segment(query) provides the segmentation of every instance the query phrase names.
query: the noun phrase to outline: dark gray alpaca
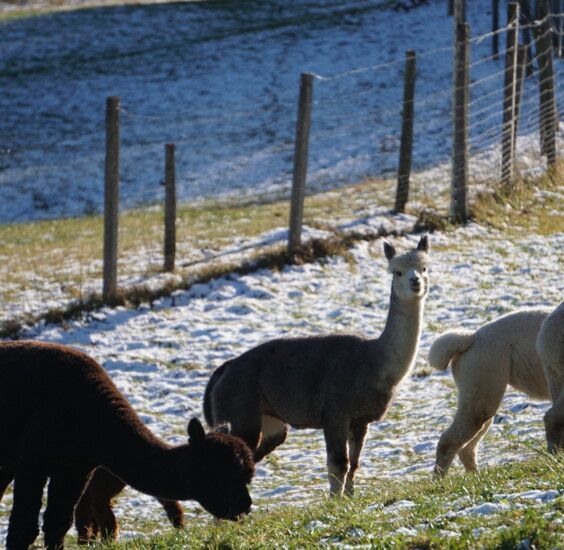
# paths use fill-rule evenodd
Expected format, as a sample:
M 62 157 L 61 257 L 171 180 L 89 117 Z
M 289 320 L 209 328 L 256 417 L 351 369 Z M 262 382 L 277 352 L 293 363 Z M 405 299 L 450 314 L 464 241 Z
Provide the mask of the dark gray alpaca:
M 323 429 L 327 448 L 327 462 L 331 495 L 352 494 L 355 473 L 369 423 L 380 419 L 384 416 L 399 383 L 408 374 L 414 363 L 420 339 L 424 303 L 428 290 L 428 236 L 423 236 L 415 249 L 398 256 L 393 246 L 384 241 L 384 251 L 393 277 L 389 310 L 385 327 L 379 338 L 368 339 L 352 335 L 335 335 L 273 340 L 262 344 L 223 364 L 212 374 L 204 395 L 204 414 L 210 427 L 229 422 L 233 434 L 242 438 L 254 451 L 254 458 L 257 462 L 284 442 L 287 434 L 287 426 Z

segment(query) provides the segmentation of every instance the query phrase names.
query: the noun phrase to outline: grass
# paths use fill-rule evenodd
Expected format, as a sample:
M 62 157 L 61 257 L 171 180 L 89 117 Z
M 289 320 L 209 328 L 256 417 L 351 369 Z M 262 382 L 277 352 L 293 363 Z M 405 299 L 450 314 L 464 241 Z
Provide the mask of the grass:
M 372 480 L 352 499 L 329 500 L 322 494 L 310 505 L 269 507 L 259 502 L 252 514 L 238 523 L 216 522 L 201 518 L 189 521 L 186 531 L 174 532 L 167 527 L 162 534 L 153 535 L 163 527 L 156 522 L 138 523 L 133 527 L 148 534 L 117 544 L 99 546 L 103 550 L 206 548 L 307 548 L 333 545 L 369 545 L 375 548 L 489 548 L 512 549 L 527 539 L 533 548 L 563 548 L 564 532 L 562 525 L 564 514 L 564 494 L 545 504 L 504 496 L 541 488 L 564 491 L 564 459 L 542 454 L 533 460 L 488 468 L 476 474 L 459 474 L 447 476 L 444 480 L 436 480 L 431 477 L 414 481 Z M 500 511 L 489 515 L 459 514 L 460 510 L 489 502 L 500 504 Z M 411 501 L 411 507 L 401 508 L 393 505 L 401 501 Z M 292 481 L 300 484 L 299 475 Z
M 538 178 L 525 177 L 518 179 L 512 186 L 492 186 L 492 191 L 478 194 L 472 208 L 472 217 L 478 223 L 492 226 L 501 230 L 507 230 L 544 235 L 564 231 L 564 211 L 562 207 L 563 194 L 561 181 L 564 177 L 564 160 L 560 160 L 555 169 Z

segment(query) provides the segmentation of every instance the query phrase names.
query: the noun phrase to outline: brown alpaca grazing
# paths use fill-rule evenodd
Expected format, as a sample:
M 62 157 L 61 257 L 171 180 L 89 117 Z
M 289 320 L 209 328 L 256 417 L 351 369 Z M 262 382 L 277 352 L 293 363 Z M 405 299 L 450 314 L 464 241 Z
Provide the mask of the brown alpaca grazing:
M 193 418 L 188 425 L 189 444 L 172 446 L 156 437 L 143 423 L 100 365 L 86 354 L 66 346 L 29 341 L 0 343 L 0 470 L 15 473 L 14 493 L 6 543 L 7 550 L 27 550 L 39 533 L 38 522 L 43 490 L 48 478 L 47 506 L 43 518 L 45 545 L 48 550 L 63 549 L 65 535 L 72 523 L 74 510 L 95 468 L 103 465 L 125 483 L 142 492 L 166 500 L 196 500 L 209 512 L 218 518 L 235 519 L 250 511 L 251 501 L 247 487 L 254 473 L 254 464 L 250 450 L 240 439 L 221 433 L 205 433 L 199 421 Z
M 112 509 L 112 501 L 127 485 L 105 468 L 98 468 L 94 473 L 75 510 L 75 525 L 78 535 L 78 544 L 87 544 L 95 542 L 99 534 L 102 541 L 113 541 L 117 540 L 119 528 L 117 521 Z M 184 527 L 183 507 L 176 501 L 163 499 L 158 499 L 165 511 L 169 520 L 174 527 L 179 528 Z
M 105 468 L 98 468 L 92 476 L 75 509 L 75 525 L 78 535 L 78 544 L 85 544 L 94 543 L 99 535 L 102 541 L 116 541 L 118 537 L 119 527 L 112 508 L 112 501 L 127 485 Z M 157 499 L 163 507 L 171 524 L 177 528 L 184 528 L 183 507 L 176 501 L 161 499 Z M 0 502 L 4 493 L 14 477 L 14 473 L 6 469 L 0 468 Z

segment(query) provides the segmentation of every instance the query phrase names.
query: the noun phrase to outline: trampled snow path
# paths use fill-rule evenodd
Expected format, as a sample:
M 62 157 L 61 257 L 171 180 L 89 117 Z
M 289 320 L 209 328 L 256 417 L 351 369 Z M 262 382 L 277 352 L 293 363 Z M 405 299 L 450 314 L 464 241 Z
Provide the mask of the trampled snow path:
M 251 275 L 226 277 L 191 289 L 139 310 L 105 309 L 67 327 L 53 326 L 36 328 L 27 336 L 78 346 L 99 360 L 151 429 L 174 443 L 184 439 L 186 421 L 193 415 L 201 416 L 202 393 L 212 369 L 228 358 L 272 337 L 348 331 L 374 337 L 381 330 L 387 311 L 390 278 L 386 271 L 380 240 L 371 244 L 361 243 L 354 250 L 355 263 L 347 263 L 342 257 L 298 267 L 287 267 L 280 272 L 262 271 Z M 432 280 L 425 313 L 425 324 L 415 374 L 404 382 L 386 420 L 371 426 L 359 474 L 359 486 L 367 488 L 377 487 L 379 478 L 430 475 L 437 438 L 453 417 L 455 398 L 450 372 L 417 377 L 425 363 L 429 345 L 438 332 L 454 327 L 474 328 L 500 314 L 525 306 L 553 306 L 564 297 L 564 284 L 561 277 L 564 254 L 564 234 L 511 238 L 473 225 L 450 234 L 432 234 Z M 321 497 L 326 491 L 324 446 L 320 432 L 292 430 L 286 443 L 258 468 L 252 491 L 256 505 L 301 504 Z M 526 458 L 545 444 L 541 417 L 549 404 L 534 402 L 510 388 L 482 448 L 480 461 L 485 465 Z M 118 501 L 118 514 L 127 534 L 133 520 L 162 517 L 162 511 L 153 499 L 130 491 Z M 400 248 L 416 242 L 416 237 L 395 239 Z M 187 504 L 188 513 L 195 513 L 197 505 Z M 5 528 L 6 516 L 0 516 L 0 529 Z M 0 506 L 4 512 L 10 503 L 9 497 Z

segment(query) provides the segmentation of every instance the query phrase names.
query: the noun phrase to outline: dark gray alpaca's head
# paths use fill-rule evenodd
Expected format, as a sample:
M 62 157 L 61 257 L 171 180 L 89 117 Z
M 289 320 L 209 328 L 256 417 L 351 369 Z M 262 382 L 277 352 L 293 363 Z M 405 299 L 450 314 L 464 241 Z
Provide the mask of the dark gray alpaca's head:
M 206 434 L 201 424 L 197 419 L 193 417 L 188 426 L 189 443 L 192 450 L 192 463 L 193 467 L 192 486 L 195 498 L 206 510 L 218 518 L 235 520 L 240 516 L 250 512 L 252 501 L 248 491 L 248 486 L 254 474 L 254 463 L 251 451 L 247 445 L 240 439 L 225 433 L 213 432 Z
M 395 295 L 402 300 L 419 300 L 425 297 L 428 291 L 429 285 L 428 277 L 429 247 L 428 235 L 424 235 L 420 240 L 417 247 L 401 255 L 397 255 L 394 247 L 386 241 L 384 241 L 384 249 L 385 255 L 388 261 L 388 269 L 393 276 L 392 288 Z

